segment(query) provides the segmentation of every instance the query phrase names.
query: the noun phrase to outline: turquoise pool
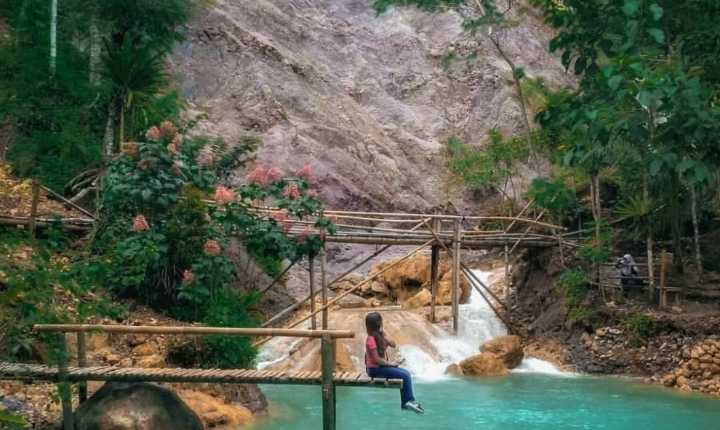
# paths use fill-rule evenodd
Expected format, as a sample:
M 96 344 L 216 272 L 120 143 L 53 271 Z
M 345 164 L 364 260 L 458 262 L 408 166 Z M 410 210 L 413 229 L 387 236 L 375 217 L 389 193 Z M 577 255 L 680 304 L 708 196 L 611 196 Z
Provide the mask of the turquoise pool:
M 416 395 L 428 412 L 421 416 L 400 409 L 397 390 L 357 388 L 338 388 L 338 429 L 387 429 L 448 430 L 482 429 L 523 430 L 536 429 L 559 430 L 567 429 L 658 430 L 701 430 L 720 429 L 720 399 L 680 393 L 623 379 L 588 377 L 564 377 L 524 373 L 498 379 L 469 380 L 453 379 L 416 384 Z M 253 430 L 316 430 L 321 428 L 320 388 L 296 386 L 262 386 L 271 404 L 271 414 L 257 423 Z

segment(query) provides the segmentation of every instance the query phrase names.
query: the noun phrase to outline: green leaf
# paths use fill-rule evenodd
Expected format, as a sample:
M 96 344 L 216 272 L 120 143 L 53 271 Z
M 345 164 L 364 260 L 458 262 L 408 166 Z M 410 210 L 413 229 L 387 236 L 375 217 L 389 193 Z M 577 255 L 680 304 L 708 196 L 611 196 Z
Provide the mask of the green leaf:
M 655 28 L 652 28 L 647 31 L 650 36 L 658 43 L 661 44 L 665 42 L 665 35 L 663 31 L 659 29 Z
M 654 3 L 650 6 L 650 10 L 653 16 L 653 19 L 656 21 L 660 20 L 663 16 L 664 12 L 663 8 L 656 3 Z
M 649 168 L 651 176 L 655 176 L 659 173 L 662 168 L 664 162 L 660 159 L 656 159 L 651 162 L 650 167 L 651 168 Z
M 620 86 L 624 80 L 624 77 L 621 75 L 616 75 L 614 76 L 608 80 L 608 84 L 611 89 L 611 90 L 616 91 Z
M 625 2 L 623 8 L 623 12 L 628 16 L 634 16 L 638 11 L 640 7 L 639 2 L 638 0 L 625 0 Z

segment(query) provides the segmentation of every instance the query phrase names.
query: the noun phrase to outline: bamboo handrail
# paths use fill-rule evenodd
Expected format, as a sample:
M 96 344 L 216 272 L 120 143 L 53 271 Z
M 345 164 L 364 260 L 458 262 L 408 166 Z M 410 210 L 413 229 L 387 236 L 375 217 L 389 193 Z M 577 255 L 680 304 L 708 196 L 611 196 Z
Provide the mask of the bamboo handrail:
M 346 330 L 315 330 L 293 329 L 259 328 L 202 327 L 190 326 L 140 326 L 118 325 L 70 324 L 39 324 L 32 327 L 34 331 L 40 333 L 46 332 L 67 333 L 90 332 L 146 334 L 171 335 L 213 335 L 236 336 L 254 336 L 319 338 L 326 336 L 333 338 L 354 338 L 354 332 Z

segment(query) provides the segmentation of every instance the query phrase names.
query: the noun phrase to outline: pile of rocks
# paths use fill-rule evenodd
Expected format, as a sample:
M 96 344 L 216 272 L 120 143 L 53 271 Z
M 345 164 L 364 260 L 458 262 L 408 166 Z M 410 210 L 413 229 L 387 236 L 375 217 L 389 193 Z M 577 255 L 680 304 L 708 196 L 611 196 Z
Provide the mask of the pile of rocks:
M 716 339 L 706 339 L 693 347 L 683 349 L 682 353 L 683 361 L 679 367 L 661 379 L 664 386 L 675 387 L 684 391 L 697 391 L 710 394 L 720 395 L 720 340 Z
M 431 305 L 431 290 L 430 255 L 417 255 L 401 262 L 378 276 L 372 281 L 365 284 L 355 291 L 354 295 L 350 294 L 351 300 L 345 300 L 347 307 L 359 307 L 363 300 L 366 307 L 371 307 L 386 304 L 402 304 L 405 309 L 412 309 Z M 437 305 L 447 305 L 451 304 L 452 273 L 449 258 L 441 258 L 439 266 L 438 294 L 436 300 Z M 361 283 L 365 278 L 359 274 L 351 274 L 343 281 L 330 287 L 337 291 L 346 291 Z M 371 269 L 368 276 L 372 277 L 397 262 L 396 258 L 376 264 Z M 462 276 L 461 285 L 460 303 L 466 303 L 469 299 L 471 291 L 471 285 Z

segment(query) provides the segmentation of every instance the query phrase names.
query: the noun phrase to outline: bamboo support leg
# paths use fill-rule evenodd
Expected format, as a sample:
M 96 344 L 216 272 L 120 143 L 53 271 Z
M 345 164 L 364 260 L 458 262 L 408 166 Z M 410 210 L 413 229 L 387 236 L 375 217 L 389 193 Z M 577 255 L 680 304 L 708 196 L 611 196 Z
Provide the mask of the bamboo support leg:
M 322 401 L 323 423 L 323 430 L 336 430 L 336 412 L 335 387 L 333 379 L 333 373 L 335 365 L 335 340 L 327 336 L 323 336 L 321 340 L 321 357 L 322 379 Z
M 36 237 L 37 212 L 39 201 L 40 188 L 39 184 L 36 180 L 32 180 L 32 198 L 31 205 L 30 222 L 29 229 L 32 237 Z
M 436 313 L 436 307 L 437 295 L 439 276 L 439 261 L 440 247 L 437 245 L 433 245 L 431 251 L 431 322 L 433 323 L 437 322 Z
M 59 369 L 58 376 L 58 392 L 61 400 L 63 421 L 63 430 L 74 430 L 74 419 L 72 407 L 71 386 L 67 381 L 68 365 L 68 352 L 64 333 L 60 333 L 60 356 L 58 364 Z
M 664 309 L 667 305 L 667 293 L 666 286 L 667 278 L 666 280 L 667 270 L 667 255 L 665 251 L 662 251 L 660 257 L 660 289 L 659 306 Z
M 314 262 L 314 256 L 310 254 L 309 259 L 309 278 L 310 302 L 310 306 L 312 318 L 311 321 L 311 328 L 316 331 L 317 328 L 317 322 L 315 312 L 315 287 L 314 283 L 315 279 Z
M 456 335 L 459 330 L 459 300 L 460 278 L 460 263 L 461 241 L 461 229 L 462 227 L 459 219 L 455 223 L 453 246 L 454 247 L 453 254 L 452 279 L 452 293 L 451 291 L 452 303 L 453 331 Z
M 321 269 L 321 278 L 322 300 L 323 309 L 322 312 L 322 329 L 327 331 L 328 325 L 328 312 L 327 303 L 328 297 L 327 290 L 328 288 L 326 280 L 326 253 L 325 244 L 323 244 L 323 248 L 321 250 L 321 257 L 320 261 Z
M 87 367 L 86 337 L 84 332 L 77 332 L 77 343 L 78 365 L 79 368 Z M 86 381 L 79 382 L 79 402 L 83 403 L 87 400 L 88 394 Z
M 510 288 L 511 287 L 510 282 L 510 269 L 509 248 L 508 244 L 506 241 L 504 248 L 504 253 L 505 275 L 505 284 L 506 288 Z

